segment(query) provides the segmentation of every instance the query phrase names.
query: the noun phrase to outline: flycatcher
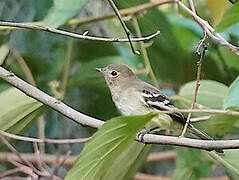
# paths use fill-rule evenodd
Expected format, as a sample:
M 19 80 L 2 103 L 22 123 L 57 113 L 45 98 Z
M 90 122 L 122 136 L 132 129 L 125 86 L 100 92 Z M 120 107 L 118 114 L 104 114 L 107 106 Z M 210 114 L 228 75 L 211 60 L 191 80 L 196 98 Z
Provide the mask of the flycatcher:
M 111 64 L 106 67 L 102 68 L 96 68 L 97 71 L 102 73 L 109 88 L 110 89 L 113 101 L 121 114 L 126 116 L 133 115 L 141 115 L 149 113 L 153 111 L 163 111 L 175 108 L 171 101 L 155 87 L 139 79 L 128 66 L 120 64 Z M 174 131 L 172 132 L 180 133 L 182 129 L 186 122 L 185 116 L 181 113 L 159 114 L 159 115 L 151 120 L 151 121 L 147 126 L 145 131 L 143 131 L 142 142 L 144 135 L 157 127 L 161 129 L 168 129 Z M 188 127 L 190 132 L 200 138 L 206 140 L 214 140 L 205 133 L 200 131 L 194 127 L 190 123 Z M 219 149 L 218 152 L 222 152 Z

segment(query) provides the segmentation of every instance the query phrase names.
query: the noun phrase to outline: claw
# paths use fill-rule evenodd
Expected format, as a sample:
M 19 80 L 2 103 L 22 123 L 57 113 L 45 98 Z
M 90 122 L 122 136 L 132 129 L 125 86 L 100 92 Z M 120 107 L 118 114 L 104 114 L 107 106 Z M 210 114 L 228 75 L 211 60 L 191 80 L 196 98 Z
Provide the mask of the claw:
M 145 134 L 147 134 L 155 130 L 156 129 L 158 129 L 158 127 L 154 127 L 150 128 L 146 129 L 146 128 L 140 131 L 137 135 L 138 141 L 144 143 L 144 138 Z
M 144 129 L 137 134 L 137 138 L 138 138 L 140 142 L 144 143 L 144 135 L 148 133 L 147 130 L 148 129 Z

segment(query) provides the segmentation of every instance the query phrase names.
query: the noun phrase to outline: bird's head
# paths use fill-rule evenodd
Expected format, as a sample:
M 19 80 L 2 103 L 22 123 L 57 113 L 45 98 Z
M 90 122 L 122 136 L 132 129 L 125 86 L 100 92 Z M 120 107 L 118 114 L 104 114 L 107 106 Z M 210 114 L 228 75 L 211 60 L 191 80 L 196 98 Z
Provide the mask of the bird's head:
M 112 64 L 102 68 L 96 68 L 97 71 L 102 73 L 109 88 L 117 87 L 123 84 L 131 79 L 137 78 L 136 77 L 136 76 L 133 72 L 128 66 L 120 64 Z

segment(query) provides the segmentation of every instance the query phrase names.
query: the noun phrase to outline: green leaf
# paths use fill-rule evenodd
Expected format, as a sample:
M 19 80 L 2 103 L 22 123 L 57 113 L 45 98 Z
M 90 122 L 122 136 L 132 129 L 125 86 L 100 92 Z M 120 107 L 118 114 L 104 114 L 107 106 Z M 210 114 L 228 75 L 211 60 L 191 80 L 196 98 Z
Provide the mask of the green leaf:
M 229 92 L 228 95 L 225 100 L 224 107 L 225 109 L 230 108 L 239 108 L 239 78 L 238 76 L 234 82 L 233 82 L 229 88 Z
M 238 74 L 239 72 L 239 59 L 238 55 L 237 55 L 229 50 L 228 48 L 222 46 L 218 48 L 220 49 L 219 50 L 221 54 L 223 59 L 224 59 L 226 64 L 229 68 L 237 71 Z M 218 52 L 216 52 L 216 53 L 218 57 Z M 239 28 L 239 23 L 238 25 L 238 30 Z M 234 72 L 229 72 L 232 73 Z
M 223 165 L 226 169 L 229 176 L 231 180 L 237 180 L 239 176 L 239 162 L 237 158 L 239 155 L 239 150 L 238 150 L 232 149 L 234 150 L 225 150 L 225 152 L 224 156 L 221 156 L 217 154 L 217 153 L 213 151 L 207 153 L 211 156 L 211 157 Z
M 210 108 L 221 109 L 223 108 L 224 99 L 227 97 L 228 91 L 228 87 L 225 85 L 221 83 L 215 81 L 209 80 L 201 80 L 200 82 L 200 86 L 198 92 L 197 99 L 197 103 L 205 106 Z M 179 94 L 181 96 L 187 99 L 192 100 L 192 99 L 194 96 L 196 82 L 194 81 L 193 81 L 186 84 L 180 89 Z
M 39 111 L 35 112 L 43 105 L 41 103 L 27 96 L 23 93 L 15 88 L 9 88 L 1 93 L 0 96 L 0 129 L 4 131 L 10 131 L 16 133 L 18 133 L 28 125 L 31 121 L 31 120 L 35 118 Z
M 117 117 L 112 119 L 108 121 L 94 134 L 92 138 L 85 146 L 83 150 L 78 157 L 72 169 L 68 173 L 65 179 L 68 180 L 79 180 L 83 179 L 92 180 L 106 180 L 110 174 L 114 171 L 116 172 L 121 171 L 121 173 L 124 173 L 121 168 L 126 168 L 121 165 L 111 165 L 116 162 L 119 157 L 119 159 L 129 157 L 128 155 L 122 155 L 125 151 L 132 152 L 128 154 L 132 154 L 133 150 L 137 151 L 137 149 L 133 149 L 129 150 L 129 147 L 132 147 L 134 143 L 136 147 L 135 137 L 138 132 L 148 123 L 155 114 L 151 113 L 143 116 L 127 116 Z M 114 179 L 110 177 L 111 180 L 115 180 Z M 128 169 L 125 170 L 128 171 Z
M 86 0 L 54 0 L 54 4 L 52 8 L 49 11 L 46 17 L 44 18 L 43 23 L 45 25 L 51 27 L 56 28 L 62 25 L 68 21 L 71 18 L 77 14 L 82 7 L 86 2 Z
M 231 26 L 237 23 L 238 23 L 239 19 L 239 2 L 238 2 L 235 4 L 226 12 L 218 26 L 216 27 L 216 31 L 220 32 L 221 31 L 222 31 Z
M 237 121 L 239 117 L 227 115 L 223 115 L 219 114 L 221 115 L 211 115 L 210 119 L 208 121 L 200 122 L 200 124 L 199 126 L 206 131 L 211 134 L 214 135 L 222 136 L 229 132 L 229 131 Z
M 203 152 L 199 150 L 195 149 L 181 148 L 176 148 L 178 156 L 177 155 L 176 170 L 173 176 L 172 180 L 195 180 L 200 178 L 201 177 L 208 177 L 210 174 L 211 168 L 211 164 L 206 157 L 205 157 Z
M 134 176 L 136 172 L 145 160 L 148 154 L 149 150 L 151 146 L 142 144 L 142 143 L 135 142 L 127 148 L 114 162 L 111 167 L 108 171 L 104 177 L 106 179 L 129 180 L 133 179 L 133 175 Z M 116 170 L 117 168 L 117 172 Z

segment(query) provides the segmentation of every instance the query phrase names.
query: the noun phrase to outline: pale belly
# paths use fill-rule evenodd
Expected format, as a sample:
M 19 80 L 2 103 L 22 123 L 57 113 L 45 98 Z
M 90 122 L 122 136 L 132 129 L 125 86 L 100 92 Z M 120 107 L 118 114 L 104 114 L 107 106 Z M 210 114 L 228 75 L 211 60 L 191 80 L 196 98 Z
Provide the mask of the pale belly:
M 139 94 L 135 94 L 130 96 L 127 94 L 133 94 L 128 91 L 126 91 L 123 95 L 123 93 L 119 96 L 113 96 L 113 100 L 114 100 L 116 106 L 122 115 L 128 116 L 131 115 L 141 115 L 146 114 L 152 111 L 152 110 L 146 107 L 143 103 L 138 97 Z
M 133 93 L 126 92 L 125 91 L 126 95 L 122 94 L 120 95 L 122 96 L 115 97 L 117 96 L 113 96 L 113 99 L 117 108 L 120 112 L 121 114 L 125 116 L 136 115 L 142 115 L 147 114 L 153 111 L 157 111 L 156 109 L 152 109 L 148 107 L 144 104 L 142 100 L 140 100 L 138 95 L 140 94 L 135 94 L 132 96 Z M 147 126 L 148 127 L 152 127 L 156 126 L 167 129 L 174 129 L 176 124 L 173 121 L 168 115 L 164 114 L 159 114 L 157 117 L 153 118 Z M 129 94 L 131 94 L 131 96 L 127 95 Z

